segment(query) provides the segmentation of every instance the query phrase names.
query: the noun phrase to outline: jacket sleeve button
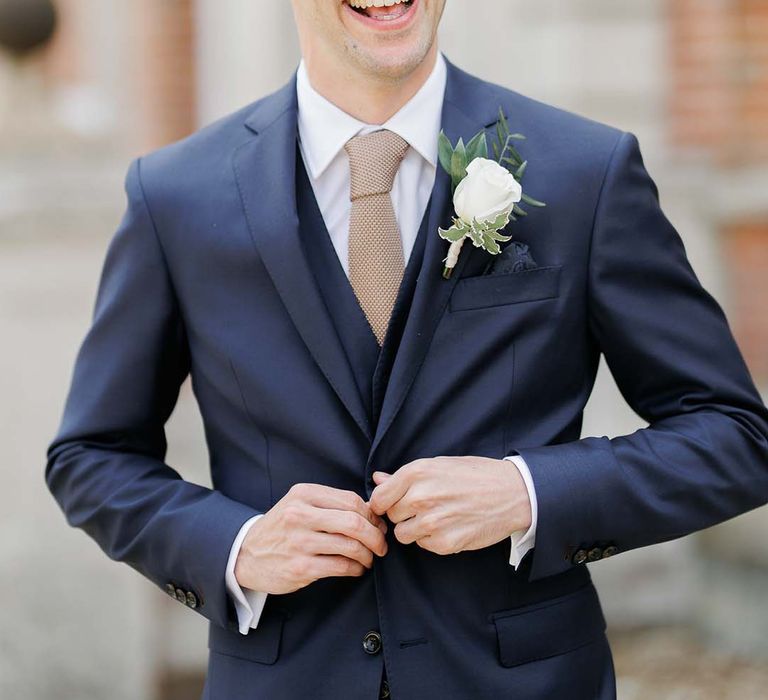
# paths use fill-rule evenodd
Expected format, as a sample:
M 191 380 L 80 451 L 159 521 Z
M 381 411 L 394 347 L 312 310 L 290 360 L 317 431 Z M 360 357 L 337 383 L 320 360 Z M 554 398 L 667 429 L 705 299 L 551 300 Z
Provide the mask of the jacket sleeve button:
M 587 554 L 588 562 L 594 562 L 600 560 L 603 556 L 604 550 L 600 547 L 594 547 L 589 550 Z
M 603 551 L 602 558 L 608 558 L 618 553 L 619 551 L 618 547 L 614 545 L 610 545 L 605 547 Z
M 572 563 L 576 565 L 582 564 L 586 562 L 588 558 L 588 554 L 586 550 L 580 547 L 573 555 L 572 559 Z
M 186 592 L 186 605 L 192 609 L 196 609 L 198 607 L 199 603 L 197 596 L 191 591 Z
M 178 601 L 182 603 L 186 604 L 186 593 L 184 590 L 180 588 L 176 588 L 175 592 L 175 596 Z
M 165 589 L 166 593 L 172 597 L 172 598 L 176 598 L 176 594 L 175 587 L 173 583 L 170 583 L 166 584 Z

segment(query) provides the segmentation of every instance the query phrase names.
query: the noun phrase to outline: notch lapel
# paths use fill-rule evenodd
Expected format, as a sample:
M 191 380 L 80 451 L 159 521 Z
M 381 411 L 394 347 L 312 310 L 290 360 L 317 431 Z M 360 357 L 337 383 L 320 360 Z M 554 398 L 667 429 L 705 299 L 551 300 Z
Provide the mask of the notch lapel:
M 296 328 L 318 366 L 367 439 L 372 439 L 371 426 L 350 366 L 301 245 L 296 199 L 297 98 L 294 73 L 291 80 L 278 91 L 258 102 L 245 124 L 255 135 L 237 148 L 233 156 L 233 167 L 241 201 L 253 242 Z
M 430 202 L 423 261 L 417 278 L 413 299 L 401 340 L 394 359 L 390 378 L 386 387 L 368 462 L 370 466 L 376 451 L 404 402 L 423 362 L 438 324 L 446 308 L 450 294 L 465 268 L 471 270 L 478 266 L 482 252 L 470 244 L 464 245 L 451 277 L 448 281 L 442 277 L 443 263 L 449 244 L 438 236 L 437 227 L 448 228 L 453 212 L 450 176 L 438 165 Z M 447 76 L 441 123 L 444 131 L 453 144 L 462 136 L 465 143 L 484 127 L 489 140 L 493 135 L 486 129 L 495 125 L 500 102 L 492 85 L 461 70 L 446 59 Z

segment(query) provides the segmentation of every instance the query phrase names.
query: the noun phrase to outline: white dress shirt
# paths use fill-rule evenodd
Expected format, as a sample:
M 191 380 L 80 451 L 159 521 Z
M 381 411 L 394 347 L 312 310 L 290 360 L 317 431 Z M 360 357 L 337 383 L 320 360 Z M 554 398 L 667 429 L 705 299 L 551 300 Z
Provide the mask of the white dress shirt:
M 348 275 L 348 239 L 351 204 L 349 199 L 350 181 L 349 159 L 343 147 L 352 136 L 382 129 L 392 130 L 410 145 L 394 179 L 391 196 L 403 244 L 404 257 L 407 265 L 434 183 L 438 161 L 437 148 L 447 71 L 443 56 L 439 52 L 434 68 L 420 89 L 400 110 L 381 125 L 367 124 L 356 119 L 319 94 L 312 86 L 302 58 L 297 71 L 298 129 L 299 147 L 321 214 L 344 271 Z M 268 594 L 239 587 L 234 573 L 236 559 L 243 541 L 252 524 L 262 516 L 258 514 L 244 524 L 232 545 L 225 576 L 227 590 L 234 603 L 241 634 L 256 628 Z M 521 456 L 508 456 L 523 476 L 531 503 L 532 523 L 527 531 L 518 531 L 512 534 L 509 564 L 517 568 L 525 554 L 534 546 L 537 517 L 537 503 L 530 471 Z

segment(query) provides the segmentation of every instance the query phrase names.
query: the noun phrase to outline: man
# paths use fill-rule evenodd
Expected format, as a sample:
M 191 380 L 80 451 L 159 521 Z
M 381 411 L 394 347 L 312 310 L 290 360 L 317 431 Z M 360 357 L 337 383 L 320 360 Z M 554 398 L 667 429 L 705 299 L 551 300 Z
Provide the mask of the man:
M 719 307 L 697 282 L 677 234 L 662 213 L 633 136 L 558 110 L 467 74 L 439 54 L 435 38 L 445 0 L 395 0 L 380 8 L 370 0 L 294 0 L 303 60 L 285 87 L 175 145 L 135 161 L 127 176 L 128 209 L 107 255 L 91 330 L 80 352 L 61 428 L 50 449 L 46 480 L 73 525 L 85 529 L 113 559 L 124 561 L 210 622 L 210 658 L 205 697 L 217 700 L 256 698 L 614 698 L 615 682 L 602 612 L 585 563 L 690 533 L 768 501 L 768 418 Z M 524 135 L 525 188 L 548 204 L 508 226 L 515 240 L 496 257 L 467 243 L 450 278 L 441 275 L 448 244 L 437 233 L 452 223 L 451 178 L 437 163 L 440 128 L 453 144 L 485 130 L 490 141 L 500 109 Z M 187 483 L 165 462 L 165 424 L 188 373 L 203 415 L 214 490 Z M 650 425 L 626 437 L 578 439 L 601 351 L 629 403 Z

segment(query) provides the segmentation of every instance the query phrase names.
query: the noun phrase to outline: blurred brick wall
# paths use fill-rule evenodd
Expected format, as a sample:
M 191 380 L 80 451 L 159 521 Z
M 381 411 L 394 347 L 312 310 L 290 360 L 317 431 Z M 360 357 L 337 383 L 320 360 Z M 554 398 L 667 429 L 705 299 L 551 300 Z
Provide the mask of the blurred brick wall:
M 768 301 L 768 216 L 761 220 L 738 222 L 725 226 L 724 242 L 727 256 L 731 263 L 728 272 L 732 301 L 731 317 L 734 331 L 746 360 L 755 378 L 762 383 L 768 382 L 768 312 L 766 308 Z
M 670 0 L 670 33 L 672 48 L 671 134 L 675 144 L 704 150 L 726 165 L 768 160 L 768 2 L 764 0 Z
M 765 186 L 757 210 L 725 222 L 722 226 L 724 255 L 728 263 L 729 294 L 731 301 L 729 317 L 742 350 L 756 380 L 768 387 L 768 313 L 764 310 L 768 299 L 768 0 L 669 0 L 672 71 L 669 132 L 674 148 L 683 154 L 696 153 L 709 158 L 719 177 L 730 178 L 748 170 L 761 172 Z

